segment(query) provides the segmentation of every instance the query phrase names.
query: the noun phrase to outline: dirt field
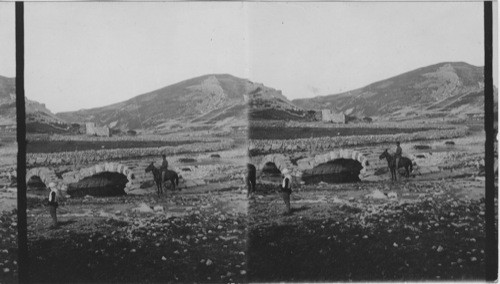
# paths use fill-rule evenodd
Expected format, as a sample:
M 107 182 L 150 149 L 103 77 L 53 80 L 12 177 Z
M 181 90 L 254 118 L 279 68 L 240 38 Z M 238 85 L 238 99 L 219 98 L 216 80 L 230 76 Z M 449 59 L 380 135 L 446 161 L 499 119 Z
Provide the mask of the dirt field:
M 246 276 L 246 195 L 230 187 L 208 192 L 202 189 L 188 193 L 171 193 L 165 198 L 158 198 L 154 195 L 131 196 L 111 198 L 91 198 L 68 200 L 59 207 L 61 227 L 50 229 L 50 218 L 47 208 L 36 204 L 37 200 L 30 200 L 31 206 L 28 212 L 29 232 L 30 279 L 52 282 L 102 282 L 106 281 L 129 282 L 192 282 L 196 281 L 213 282 L 242 282 Z
M 151 175 L 143 172 L 150 159 L 122 161 L 136 170 L 141 186 L 126 196 L 70 198 L 59 202 L 59 228 L 50 228 L 51 221 L 45 202 L 48 191 L 31 191 L 28 196 L 28 231 L 30 266 L 30 279 L 47 282 L 204 282 L 341 281 L 482 280 L 485 272 L 484 173 L 481 163 L 484 151 L 484 134 L 478 131 L 467 137 L 453 139 L 454 146 L 446 146 L 444 140 L 426 141 L 427 149 L 421 150 L 414 148 L 423 142 L 403 144 L 404 152 L 424 156 L 416 161 L 418 166 L 411 178 L 392 183 L 384 161 L 377 160 L 381 150 L 394 145 L 363 146 L 356 149 L 368 156 L 376 172 L 371 178 L 357 183 L 308 185 L 295 180 L 292 197 L 293 215 L 283 216 L 284 205 L 277 191 L 277 183 L 258 179 L 257 192 L 248 200 L 239 173 L 245 168 L 246 154 L 240 151 L 219 152 L 222 158 L 212 159 L 210 153 L 189 155 L 194 161 L 184 162 L 185 155 L 171 157 L 171 166 L 179 169 L 192 186 L 157 197 Z M 2 238 L 0 253 L 1 283 L 17 280 L 17 246 L 15 206 L 15 190 L 7 186 L 7 177 L 1 193 L 2 208 L 8 208 L 0 218 Z
M 17 161 L 17 143 L 15 143 L 15 137 L 11 134 L 7 136 L 2 136 L 2 142 L 0 146 L 0 155 L 1 159 L 0 168 L 0 283 L 11 283 L 17 281 L 18 273 L 18 265 L 17 261 L 18 257 L 17 226 L 17 191 L 13 183 L 12 173 L 15 173 Z
M 468 136 L 453 139 L 407 142 L 403 144 L 403 154 L 411 157 L 415 163 L 412 177 L 391 183 L 386 161 L 377 159 L 384 149 L 394 150 L 393 142 L 347 148 L 362 152 L 369 160 L 372 172 L 365 180 L 355 183 L 334 185 L 323 183 L 308 185 L 299 181 L 295 182 L 292 197 L 293 215 L 284 215 L 284 204 L 277 191 L 279 178 L 273 182 L 269 179 L 258 181 L 257 192 L 249 201 L 248 280 L 252 282 L 273 281 L 378 281 L 475 280 L 484 279 L 485 272 L 484 135 L 481 127 L 471 125 Z M 276 140 L 280 137 L 288 138 L 308 132 L 297 128 L 289 133 L 272 132 Z M 285 153 L 293 161 L 323 153 L 312 153 Z M 261 159 L 257 156 L 251 159 L 258 164 Z M 347 132 L 350 128 L 338 128 Z
M 318 127 L 312 128 L 292 127 L 280 128 L 252 127 L 249 130 L 249 135 L 250 139 L 294 139 L 317 137 L 331 137 L 340 136 L 363 135 L 377 135 L 403 133 L 411 133 L 431 130 L 433 128 L 410 128 L 406 129 L 396 128 L 382 128 L 354 127 L 350 128 L 346 127 L 332 129 L 331 127 L 325 128 L 320 128 Z
M 370 182 L 339 186 L 325 186 L 321 188 L 302 187 L 292 194 L 292 206 L 294 213 L 290 216 L 283 216 L 284 204 L 274 190 L 275 186 L 260 186 L 261 191 L 249 202 L 249 281 L 365 281 L 460 280 L 483 279 L 485 270 L 484 255 L 484 203 L 481 197 L 484 193 L 484 183 L 473 178 L 437 178 L 433 180 L 414 180 L 397 183 L 385 182 Z
M 197 281 L 214 282 L 241 282 L 246 279 L 247 231 L 246 220 L 247 210 L 246 191 L 242 191 L 245 152 L 236 149 L 223 152 L 195 154 L 168 157 L 169 167 L 182 174 L 181 191 L 168 191 L 158 198 L 152 174 L 144 172 L 146 166 L 156 158 L 132 159 L 120 161 L 134 169 L 135 181 L 140 186 L 125 196 L 109 197 L 94 197 L 83 194 L 61 201 L 58 210 L 60 227 L 51 228 L 51 219 L 46 204 L 47 190 L 30 191 L 28 197 L 28 231 L 30 267 L 30 279 L 51 282 L 111 282 L 193 282 Z M 218 158 L 213 158 L 212 154 L 217 154 Z
M 170 142 L 160 141 L 51 141 L 49 144 L 45 141 L 30 141 L 27 145 L 26 151 L 29 153 L 52 153 L 74 151 L 79 151 L 99 149 L 122 149 L 142 147 L 142 148 L 151 147 L 176 146 L 180 145 L 196 143 L 201 141 L 190 140 L 192 141 L 174 141 Z

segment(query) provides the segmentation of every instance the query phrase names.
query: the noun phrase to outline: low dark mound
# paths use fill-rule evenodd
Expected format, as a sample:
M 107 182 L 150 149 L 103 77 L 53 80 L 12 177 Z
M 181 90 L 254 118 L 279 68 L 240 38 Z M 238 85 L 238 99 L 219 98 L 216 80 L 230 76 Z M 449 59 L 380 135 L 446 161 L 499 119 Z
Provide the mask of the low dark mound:
M 447 141 L 446 140 L 445 145 L 455 145 L 455 142 L 453 141 Z
M 46 185 L 45 184 L 41 179 L 41 178 L 37 176 L 33 176 L 28 180 L 27 185 L 27 190 L 43 190 L 47 189 Z
M 178 160 L 179 162 L 184 163 L 189 163 L 196 162 L 196 159 L 192 158 L 182 158 Z
M 218 154 L 213 154 L 209 157 L 214 158 L 220 158 L 222 157 Z
M 416 145 L 415 144 L 414 149 L 419 150 L 426 150 L 431 149 L 431 146 L 427 145 Z
M 305 170 L 302 179 L 307 184 L 313 184 L 321 182 L 332 183 L 343 183 L 356 182 L 360 181 L 359 176 L 362 165 L 358 161 L 350 159 L 339 159 L 327 162 L 319 165 L 310 170 Z
M 103 172 L 83 179 L 76 183 L 69 184 L 68 189 L 68 194 L 74 197 L 82 197 L 88 195 L 99 197 L 120 196 L 126 194 L 124 190 L 125 186 L 128 181 L 127 177 L 125 175 L 118 173 Z

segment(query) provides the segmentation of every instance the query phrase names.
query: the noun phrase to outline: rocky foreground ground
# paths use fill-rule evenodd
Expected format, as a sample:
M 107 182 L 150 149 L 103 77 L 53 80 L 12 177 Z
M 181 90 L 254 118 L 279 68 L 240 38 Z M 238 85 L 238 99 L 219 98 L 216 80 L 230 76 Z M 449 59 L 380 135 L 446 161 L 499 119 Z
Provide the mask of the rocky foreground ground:
M 477 280 L 485 278 L 485 222 L 484 183 L 472 178 L 457 178 L 426 181 L 409 180 L 396 183 L 386 182 L 364 183 L 340 186 L 325 185 L 323 189 L 302 187 L 292 195 L 293 215 L 282 215 L 284 205 L 274 191 L 276 186 L 262 186 L 262 191 L 251 199 L 248 225 L 249 234 L 248 261 L 249 281 L 392 281 L 433 280 Z
M 164 282 L 245 282 L 247 272 L 246 247 L 246 194 L 231 188 L 215 192 L 190 194 L 168 193 L 168 197 L 158 198 L 154 195 L 107 198 L 89 198 L 68 200 L 59 207 L 61 225 L 55 229 L 50 229 L 50 218 L 46 209 L 38 199 L 31 199 L 28 214 L 28 229 L 30 268 L 30 279 L 51 282 L 65 282 L 69 281 L 100 282 L 106 281 L 129 282 L 159 281 Z
M 274 185 L 260 183 L 256 192 L 247 203 L 246 194 L 236 186 L 209 191 L 202 188 L 189 194 L 168 192 L 166 197 L 158 198 L 154 195 L 96 198 L 91 197 L 67 200 L 59 207 L 61 226 L 56 229 L 50 229 L 50 217 L 41 199 L 30 198 L 28 214 L 29 229 L 30 279 L 53 282 L 58 281 L 103 281 L 220 282 L 394 280 L 400 281 L 421 280 L 476 280 L 485 278 L 485 232 L 484 181 L 476 177 L 458 177 L 441 179 L 436 177 L 430 180 L 412 178 L 398 182 L 367 182 L 339 185 L 299 185 L 292 195 L 293 215 L 283 215 L 283 205 Z
M 18 278 L 18 252 L 17 229 L 17 211 L 16 209 L 8 211 L 4 210 L 0 216 L 0 283 L 9 283 L 16 282 Z

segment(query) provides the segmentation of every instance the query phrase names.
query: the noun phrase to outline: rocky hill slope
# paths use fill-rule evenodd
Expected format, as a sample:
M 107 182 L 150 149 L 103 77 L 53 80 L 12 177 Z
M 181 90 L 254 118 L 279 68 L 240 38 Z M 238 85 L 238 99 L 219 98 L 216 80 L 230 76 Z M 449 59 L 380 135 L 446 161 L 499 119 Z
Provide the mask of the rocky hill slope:
M 57 113 L 58 117 L 70 122 L 92 121 L 102 125 L 124 129 L 155 129 L 179 127 L 187 125 L 205 125 L 210 126 L 219 125 L 223 126 L 232 125 L 242 125 L 247 123 L 247 102 L 253 97 L 260 96 L 265 97 L 274 90 L 258 84 L 226 74 L 218 74 L 216 75 L 207 75 L 187 80 L 144 94 L 116 104 L 92 109 L 81 110 L 73 112 Z
M 306 99 L 297 99 L 292 102 L 305 109 L 323 109 L 328 108 L 343 112 L 360 117 L 367 116 L 393 116 L 410 117 L 420 115 L 432 115 L 461 116 L 469 114 L 484 113 L 484 80 L 483 67 L 478 67 L 462 62 L 445 62 L 421 68 L 384 80 L 371 84 L 362 88 L 343 93 Z

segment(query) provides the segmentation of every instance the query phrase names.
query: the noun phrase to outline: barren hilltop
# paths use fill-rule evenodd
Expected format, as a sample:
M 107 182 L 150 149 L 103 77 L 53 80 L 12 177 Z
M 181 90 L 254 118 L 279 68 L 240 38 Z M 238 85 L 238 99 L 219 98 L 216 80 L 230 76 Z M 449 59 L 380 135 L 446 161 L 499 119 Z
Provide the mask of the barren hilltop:
M 245 96 L 261 86 L 252 82 L 226 74 L 217 74 L 198 77 L 183 81 L 130 99 L 119 103 L 103 107 L 71 112 L 58 113 L 57 115 L 68 122 L 92 121 L 113 127 L 135 129 L 147 129 L 167 127 L 177 124 L 239 125 L 245 124 L 247 118 Z
M 305 109 L 315 109 L 330 108 L 360 117 L 367 116 L 396 116 L 409 117 L 426 114 L 453 116 L 482 113 L 484 112 L 484 74 L 483 67 L 478 67 L 462 62 L 445 62 L 414 70 L 388 79 L 373 83 L 362 88 L 342 93 L 306 99 L 297 99 L 292 102 Z

